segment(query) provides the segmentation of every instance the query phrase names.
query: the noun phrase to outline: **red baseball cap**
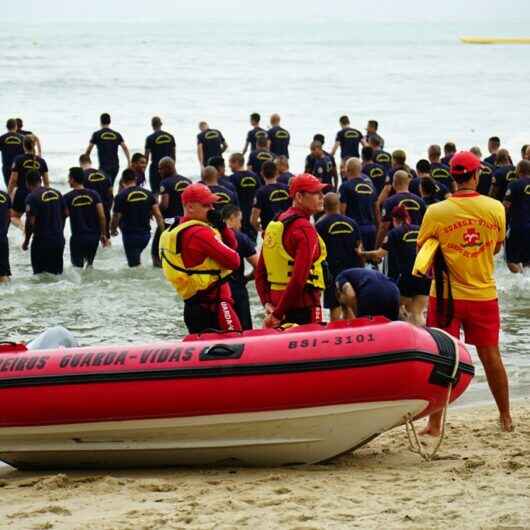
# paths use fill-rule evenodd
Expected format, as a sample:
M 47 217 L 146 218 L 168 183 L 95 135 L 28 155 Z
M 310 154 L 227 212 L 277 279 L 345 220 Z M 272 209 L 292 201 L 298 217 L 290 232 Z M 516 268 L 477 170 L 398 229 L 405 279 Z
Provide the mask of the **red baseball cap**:
M 481 167 L 481 161 L 476 155 L 469 151 L 460 151 L 454 155 L 451 159 L 450 164 L 450 171 L 452 175 L 460 175 L 473 172 Z
M 321 192 L 328 185 L 323 183 L 313 175 L 306 173 L 293 177 L 290 181 L 289 186 L 290 197 L 294 197 L 297 192 L 303 192 L 314 193 Z
M 183 204 L 194 203 L 199 203 L 205 205 L 209 205 L 214 203 L 218 201 L 219 197 L 215 194 L 211 192 L 209 188 L 205 185 L 201 183 L 195 183 L 186 187 L 182 193 L 181 198 Z

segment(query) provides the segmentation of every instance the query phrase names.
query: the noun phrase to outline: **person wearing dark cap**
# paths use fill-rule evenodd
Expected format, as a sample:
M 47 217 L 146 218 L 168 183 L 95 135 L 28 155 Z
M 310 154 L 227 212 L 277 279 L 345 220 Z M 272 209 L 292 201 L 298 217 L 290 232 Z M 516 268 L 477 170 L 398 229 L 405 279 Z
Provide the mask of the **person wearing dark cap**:
M 61 193 L 55 189 L 43 186 L 41 174 L 38 170 L 30 170 L 26 175 L 26 183 L 29 194 L 26 198 L 26 210 L 25 237 L 22 247 L 24 251 L 28 250 L 31 240 L 31 261 L 33 273 L 37 274 L 45 272 L 58 275 L 63 273 L 63 255 L 65 242 L 63 233 L 64 229 L 64 218 Z
M 326 186 L 311 174 L 304 174 L 293 177 L 289 188 L 293 206 L 268 225 L 263 237 L 263 245 L 256 272 L 256 287 L 261 301 L 265 309 L 265 327 L 277 327 L 284 323 L 304 324 L 322 321 L 321 294 L 326 285 L 323 262 L 326 258 L 326 246 L 310 221 L 311 216 L 323 211 L 323 188 Z
M 80 268 L 92 266 L 100 241 L 103 247 L 108 246 L 106 219 L 101 197 L 96 191 L 84 188 L 85 173 L 81 167 L 72 167 L 69 171 L 69 185 L 73 190 L 63 196 L 64 216 L 70 218 L 71 235 L 70 240 L 70 254 L 72 266 Z
M 150 188 L 153 194 L 158 195 L 161 178 L 158 172 L 160 160 L 166 157 L 176 160 L 176 144 L 174 136 L 167 132 L 162 130 L 162 121 L 160 117 L 156 116 L 151 119 L 151 124 L 154 132 L 147 137 L 145 143 L 145 154 L 146 164 L 151 163 L 149 167 L 149 178 Z
M 129 168 L 131 162 L 130 157 L 129 150 L 121 134 L 110 128 L 111 122 L 111 117 L 107 112 L 100 115 L 100 122 L 101 128 L 97 131 L 93 133 L 85 152 L 88 156 L 96 145 L 99 162 L 99 169 L 108 176 L 113 185 L 119 172 L 119 165 L 118 148 L 121 147 L 127 159 L 127 165 Z
M 215 210 L 214 205 L 219 200 L 217 195 L 202 183 L 194 183 L 185 188 L 182 194 L 184 214 L 179 223 L 162 233 L 160 240 L 160 256 L 165 277 L 184 301 L 184 321 L 190 333 L 201 333 L 208 330 L 241 331 L 241 324 L 234 308 L 234 303 L 229 282 L 230 275 L 240 267 L 240 259 L 237 249 L 237 240 L 234 231 L 230 229 L 222 219 L 221 213 Z
M 141 254 L 149 242 L 151 230 L 150 219 L 154 217 L 160 230 L 165 230 L 165 225 L 157 201 L 152 193 L 137 185 L 135 173 L 131 170 L 125 170 L 122 176 L 123 188 L 115 198 L 113 213 L 111 221 L 111 236 L 118 236 L 118 226 L 121 230 L 124 249 L 129 267 L 138 267 L 141 263 Z
M 440 258 L 435 260 L 434 275 L 430 295 L 427 320 L 427 326 L 441 328 L 458 338 L 463 327 L 466 343 L 475 345 L 484 367 L 489 386 L 499 409 L 501 430 L 509 432 L 513 429 L 510 412 L 508 380 L 499 349 L 500 315 L 494 273 L 494 256 L 501 250 L 506 234 L 506 218 L 503 205 L 499 202 L 476 192 L 482 163 L 473 153 L 464 151 L 455 154 L 451 161 L 450 171 L 456 183 L 457 191 L 445 201 L 429 206 L 423 219 L 418 236 L 418 244 L 420 248 L 427 243 L 439 244 Z M 432 414 L 424 433 L 436 436 L 441 432 L 441 412 Z
M 251 153 L 256 150 L 256 143 L 259 138 L 268 138 L 267 131 L 260 126 L 261 117 L 259 113 L 252 113 L 250 116 L 250 122 L 252 129 L 248 131 L 245 144 L 242 153 L 244 156 L 249 148 Z

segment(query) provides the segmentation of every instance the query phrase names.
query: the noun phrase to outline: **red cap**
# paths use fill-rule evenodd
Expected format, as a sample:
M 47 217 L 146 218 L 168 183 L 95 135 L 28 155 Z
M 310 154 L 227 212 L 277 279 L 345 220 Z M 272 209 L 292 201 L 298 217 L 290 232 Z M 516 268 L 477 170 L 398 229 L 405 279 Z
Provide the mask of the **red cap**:
M 297 192 L 301 192 L 316 193 L 322 191 L 328 185 L 323 183 L 313 175 L 306 173 L 293 177 L 290 181 L 289 186 L 290 197 L 294 197 Z
M 194 203 L 199 203 L 205 205 L 209 205 L 214 203 L 218 201 L 219 197 L 215 194 L 211 192 L 209 188 L 205 185 L 201 183 L 195 183 L 190 185 L 185 188 L 181 195 L 181 199 L 183 204 Z
M 451 159 L 450 164 L 450 171 L 452 175 L 460 175 L 473 172 L 481 167 L 481 162 L 479 158 L 471 152 L 467 151 L 460 151 L 454 155 Z

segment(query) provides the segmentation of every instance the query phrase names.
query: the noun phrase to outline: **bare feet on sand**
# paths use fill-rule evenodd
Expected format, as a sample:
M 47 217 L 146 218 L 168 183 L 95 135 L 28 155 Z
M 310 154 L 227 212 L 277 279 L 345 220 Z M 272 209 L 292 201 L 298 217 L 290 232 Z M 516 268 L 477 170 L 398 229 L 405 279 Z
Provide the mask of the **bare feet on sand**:
M 511 416 L 508 414 L 504 415 L 501 415 L 499 419 L 500 427 L 503 432 L 513 432 L 514 428 Z

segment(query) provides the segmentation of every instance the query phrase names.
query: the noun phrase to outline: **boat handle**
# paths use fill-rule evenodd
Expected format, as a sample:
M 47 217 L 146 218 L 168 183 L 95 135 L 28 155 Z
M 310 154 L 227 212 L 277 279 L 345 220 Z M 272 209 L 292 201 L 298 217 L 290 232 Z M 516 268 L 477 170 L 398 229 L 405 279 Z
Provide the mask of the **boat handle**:
M 244 344 L 216 344 L 209 346 L 205 347 L 201 352 L 199 356 L 200 361 L 214 360 L 235 359 L 239 359 L 244 351 Z

